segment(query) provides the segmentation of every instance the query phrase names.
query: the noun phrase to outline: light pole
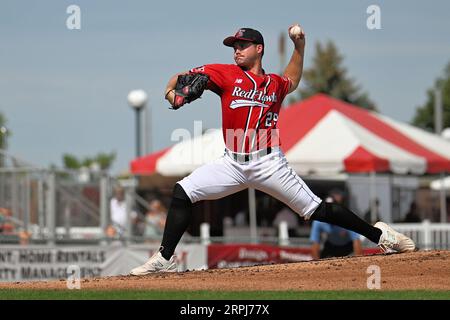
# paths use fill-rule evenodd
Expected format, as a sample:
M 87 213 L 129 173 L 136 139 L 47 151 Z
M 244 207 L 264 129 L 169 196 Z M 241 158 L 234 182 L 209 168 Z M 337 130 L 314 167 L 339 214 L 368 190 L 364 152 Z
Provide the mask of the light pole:
M 140 157 L 142 149 L 141 146 L 141 139 L 142 135 L 141 128 L 141 110 L 145 107 L 147 100 L 147 94 L 142 90 L 132 90 L 128 95 L 128 102 L 131 107 L 135 110 L 136 116 L 136 157 Z
M 0 151 L 2 151 L 6 150 L 6 138 L 8 133 L 8 129 L 4 126 L 1 126 L 0 129 Z M 0 155 L 0 167 L 3 167 L 4 165 L 4 155 L 3 151 Z
M 6 136 L 8 132 L 8 130 L 5 126 L 1 126 L 0 129 L 0 139 L 1 137 L 0 144 L 0 148 L 5 149 L 6 141 Z
M 441 133 L 441 137 L 448 141 L 450 141 L 450 127 L 448 127 L 444 129 Z

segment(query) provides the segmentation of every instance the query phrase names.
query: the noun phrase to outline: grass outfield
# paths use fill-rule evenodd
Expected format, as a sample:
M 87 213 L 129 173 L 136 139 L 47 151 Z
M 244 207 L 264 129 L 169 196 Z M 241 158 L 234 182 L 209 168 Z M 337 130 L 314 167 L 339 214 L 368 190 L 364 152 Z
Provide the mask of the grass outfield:
M 86 290 L 67 290 L 63 291 L 53 290 L 20 290 L 0 289 L 0 300 L 12 299 L 17 300 L 32 300 L 37 299 L 48 300 L 68 300 L 72 299 L 81 300 L 108 300 L 112 299 L 137 300 L 214 300 L 321 300 L 387 300 L 450 300 L 450 291 L 261 291 L 239 292 L 227 291 L 223 292 L 215 291 L 155 291 L 133 290 L 114 290 L 108 291 Z

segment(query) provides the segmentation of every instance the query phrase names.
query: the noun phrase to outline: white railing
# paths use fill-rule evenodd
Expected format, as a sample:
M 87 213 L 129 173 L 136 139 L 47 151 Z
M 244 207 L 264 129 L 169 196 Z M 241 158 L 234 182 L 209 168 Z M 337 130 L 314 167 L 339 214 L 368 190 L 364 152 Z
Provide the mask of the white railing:
M 450 249 L 450 223 L 430 223 L 429 220 L 425 220 L 421 223 L 399 223 L 391 225 L 394 229 L 406 235 L 415 241 L 418 248 L 427 250 L 434 249 Z
M 450 250 L 450 223 L 431 223 L 427 220 L 421 223 L 405 223 L 389 224 L 396 230 L 404 234 L 413 239 L 419 249 L 424 250 L 438 249 L 445 250 Z M 57 238 L 101 240 L 104 236 L 102 228 L 98 227 L 57 227 L 55 230 L 55 235 Z M 257 240 L 262 241 L 268 240 L 277 242 L 281 245 L 288 245 L 296 242 L 299 238 L 289 238 L 287 224 L 281 222 L 278 232 L 278 238 L 276 235 L 270 236 L 259 236 Z M 211 243 L 209 223 L 203 223 L 200 228 L 201 233 L 198 241 L 206 245 Z M 32 233 L 37 239 L 39 234 L 46 236 L 49 230 L 45 227 L 42 231 L 38 226 L 33 226 L 35 230 Z M 226 242 L 232 239 L 237 240 L 239 236 L 233 235 L 234 236 L 215 237 L 214 241 L 221 241 Z M 243 242 L 247 241 L 251 242 L 251 238 L 249 234 L 247 237 L 241 237 Z
M 417 247 L 422 250 L 441 249 L 450 249 L 450 223 L 431 223 L 427 220 L 425 220 L 421 223 L 404 223 L 390 224 L 395 230 L 404 234 L 411 238 L 415 242 Z M 278 239 L 278 243 L 281 245 L 288 245 L 293 239 L 289 239 L 287 224 L 282 222 L 279 226 Z M 209 227 L 207 223 L 204 223 L 201 229 L 201 239 L 204 244 L 210 243 Z M 263 237 L 259 237 L 259 240 L 263 240 Z

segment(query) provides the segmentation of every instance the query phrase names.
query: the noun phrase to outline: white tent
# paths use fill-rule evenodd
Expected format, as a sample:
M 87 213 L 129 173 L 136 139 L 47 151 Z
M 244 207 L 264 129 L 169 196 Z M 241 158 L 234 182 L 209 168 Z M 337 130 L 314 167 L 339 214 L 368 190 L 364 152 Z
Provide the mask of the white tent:
M 349 173 L 370 173 L 373 177 L 378 173 L 414 174 L 419 175 L 427 173 L 432 174 L 450 172 L 450 143 L 441 137 L 404 123 L 399 122 L 377 113 L 368 111 L 322 94 L 320 94 L 281 110 L 279 120 L 279 125 L 282 148 L 292 168 L 301 175 L 314 173 L 328 175 L 344 172 Z M 166 176 L 180 176 L 187 175 L 198 167 L 221 156 L 225 147 L 221 130 L 213 130 L 203 135 L 178 143 L 172 147 L 134 160 L 131 164 L 131 172 L 138 175 L 152 174 L 156 172 Z M 376 196 L 372 190 L 372 200 Z

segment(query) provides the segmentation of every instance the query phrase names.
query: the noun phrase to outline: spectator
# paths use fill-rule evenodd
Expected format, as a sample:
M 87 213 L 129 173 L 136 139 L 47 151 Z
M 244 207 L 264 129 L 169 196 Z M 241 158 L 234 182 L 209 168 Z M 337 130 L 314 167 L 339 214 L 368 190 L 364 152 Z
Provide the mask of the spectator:
M 4 238 L 3 240 L 13 241 L 14 242 L 18 241 L 19 243 L 24 245 L 28 244 L 31 237 L 31 233 L 23 229 L 18 223 L 14 221 L 11 210 L 7 208 L 0 208 L 0 233 Z
M 238 227 L 243 227 L 248 225 L 247 222 L 247 215 L 245 211 L 241 210 L 236 214 L 234 221 L 235 219 L 235 226 Z
M 116 187 L 114 197 L 110 200 L 110 205 L 111 225 L 107 228 L 106 233 L 111 236 L 123 236 L 127 229 L 128 215 L 126 208 L 125 195 L 124 189 L 120 187 Z M 132 220 L 132 224 L 135 224 L 137 219 L 137 213 L 131 210 L 130 215 Z
M 364 219 L 367 223 L 373 224 L 377 222 L 377 221 L 381 221 L 380 216 L 379 204 L 379 200 L 377 197 L 374 201 L 375 205 L 375 221 L 372 221 L 372 219 L 371 206 L 369 206 L 368 210 L 365 212 Z
M 25 230 L 22 230 L 18 232 L 19 240 L 20 244 L 23 245 L 28 245 L 30 242 L 31 237 L 31 233 Z
M 446 206 L 447 214 L 446 221 L 447 223 L 450 222 L 450 198 L 448 197 L 446 197 Z
M 360 238 L 358 234 L 340 227 L 319 221 L 313 221 L 310 239 L 312 243 L 311 249 L 313 259 L 332 257 L 337 257 L 350 255 L 352 252 L 356 255 L 362 255 L 362 248 Z M 322 251 L 320 248 L 321 238 L 322 234 L 326 234 L 326 238 Z
M 416 223 L 421 222 L 421 219 L 419 215 L 417 210 L 417 206 L 415 202 L 412 202 L 410 206 L 410 210 L 409 211 L 406 215 L 404 220 L 402 221 L 405 222 Z
M 335 188 L 337 189 L 332 189 L 329 193 L 328 197 L 324 200 L 328 202 L 333 202 L 338 203 L 342 205 L 344 205 L 345 197 L 345 195 L 343 191 L 339 189 Z
M 277 213 L 272 225 L 278 229 L 281 222 L 284 221 L 287 223 L 288 229 L 288 233 L 289 237 L 294 237 L 298 236 L 297 232 L 297 228 L 299 227 L 298 219 L 297 217 L 298 215 L 292 211 L 289 207 L 282 205 L 282 206 L 281 210 Z
M 144 236 L 149 237 L 155 237 L 159 238 L 162 236 L 166 220 L 167 210 L 160 200 L 152 200 L 150 203 L 149 210 L 146 214 L 145 219 L 145 225 Z
M 0 208 L 0 233 L 5 234 L 15 234 L 15 226 L 11 219 L 12 215 L 12 211 L 10 209 L 6 208 Z
M 315 259 L 331 257 L 337 257 L 350 255 L 352 252 L 356 255 L 362 255 L 362 249 L 360 235 L 356 233 L 334 225 L 318 221 L 313 221 L 311 231 L 310 240 L 312 243 L 311 249 L 312 253 L 312 258 Z M 324 201 L 331 202 L 342 203 L 344 200 L 344 193 L 336 189 L 331 191 L 329 197 Z M 321 251 L 321 240 L 323 234 L 327 237 Z

